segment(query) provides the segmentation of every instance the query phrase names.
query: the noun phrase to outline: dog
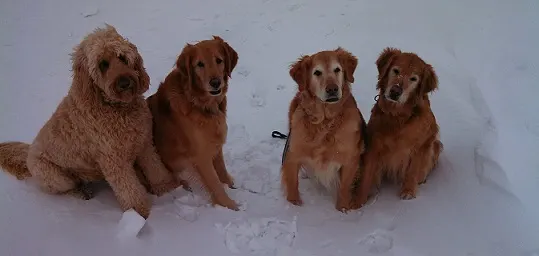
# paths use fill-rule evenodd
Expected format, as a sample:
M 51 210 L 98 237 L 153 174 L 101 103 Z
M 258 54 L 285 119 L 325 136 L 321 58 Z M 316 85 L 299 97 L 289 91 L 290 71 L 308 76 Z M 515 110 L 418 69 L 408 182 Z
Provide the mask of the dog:
M 408 200 L 416 197 L 419 184 L 426 182 L 427 177 L 431 171 L 437 164 L 439 156 L 443 148 L 439 135 L 439 127 L 430 106 L 428 94 L 438 89 L 438 78 L 432 66 L 427 63 L 416 54 L 389 47 L 383 50 L 376 62 L 377 68 L 379 73 L 377 87 L 378 92 L 377 101 L 371 111 L 370 119 L 367 126 L 368 140 L 368 147 L 365 154 L 365 166 L 357 196 L 357 204 L 362 205 L 366 202 L 370 192 L 372 184 L 379 186 L 383 179 L 401 183 L 399 195 L 401 199 Z
M 152 142 L 152 118 L 151 113 L 143 97 L 143 93 L 149 89 L 149 77 L 145 70 L 142 58 L 136 46 L 120 35 L 113 26 L 106 24 L 106 28 L 98 28 L 84 38 L 71 54 L 73 78 L 71 87 L 51 117 L 43 126 L 31 144 L 19 142 L 0 143 L 0 166 L 19 179 L 35 177 L 45 192 L 52 194 L 68 194 L 87 200 L 93 198 L 93 192 L 88 185 L 90 182 L 105 180 L 112 188 L 123 211 L 133 209 L 143 217 L 148 218 L 151 208 L 151 200 L 147 190 L 159 196 L 177 187 L 176 180 L 162 162 Z
M 154 122 L 154 140 L 157 150 L 168 169 L 179 176 L 185 171 L 189 169 L 200 176 L 205 191 L 209 192 L 212 203 L 234 210 L 238 210 L 238 205 L 227 194 L 222 184 L 226 184 L 231 188 L 235 188 L 233 179 L 227 170 L 223 156 L 223 146 L 225 142 L 228 128 L 226 119 L 227 107 L 227 95 L 229 79 L 238 61 L 238 53 L 218 35 L 211 39 L 201 41 L 195 44 L 186 44 L 176 61 L 175 67 L 160 85 L 156 93 L 148 97 L 147 101 L 152 113 Z
M 345 49 L 340 47 L 334 50 L 321 51 L 314 54 L 301 56 L 290 68 L 289 73 L 298 86 L 298 90 L 289 107 L 288 117 L 290 130 L 288 150 L 284 159 L 281 171 L 282 185 L 285 191 L 287 200 L 291 203 L 299 206 L 303 204 L 298 187 L 298 176 L 300 168 L 304 167 L 317 181 L 327 189 L 337 192 L 336 209 L 340 211 L 347 211 L 353 208 L 352 201 L 352 186 L 356 178 L 360 165 L 360 157 L 364 149 L 364 140 L 365 122 L 351 91 L 351 85 L 354 81 L 354 73 L 358 63 L 358 59 Z

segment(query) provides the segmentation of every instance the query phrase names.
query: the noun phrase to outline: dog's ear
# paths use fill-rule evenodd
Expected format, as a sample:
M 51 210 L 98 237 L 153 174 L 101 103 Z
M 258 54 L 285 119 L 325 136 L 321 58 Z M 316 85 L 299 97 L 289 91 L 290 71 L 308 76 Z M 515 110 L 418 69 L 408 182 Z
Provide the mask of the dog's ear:
M 423 71 L 423 77 L 421 78 L 420 87 L 420 93 L 423 95 L 431 92 L 437 89 L 438 87 L 438 78 L 433 68 L 430 64 L 426 64 L 426 65 Z
M 82 85 L 88 85 L 92 84 L 93 79 L 91 77 L 89 69 L 87 65 L 87 60 L 86 56 L 83 51 L 82 45 L 78 45 L 80 46 L 75 47 L 71 54 L 72 68 L 73 76 L 73 80 L 75 80 L 77 84 Z
M 378 79 L 380 80 L 384 77 L 385 77 L 394 57 L 401 53 L 401 51 L 400 50 L 395 48 L 387 47 L 382 52 L 378 58 L 376 62 L 377 67 L 378 71 Z
M 233 70 L 237 64 L 238 60 L 238 55 L 236 51 L 226 42 L 220 37 L 218 36 L 213 36 L 213 39 L 218 41 L 221 45 L 222 50 L 223 49 L 225 61 L 225 71 L 228 77 L 231 77 L 231 74 Z
M 144 66 L 144 63 L 142 58 L 143 57 L 137 54 L 137 55 L 135 59 L 135 68 L 139 76 L 140 90 L 142 93 L 146 92 L 149 88 L 150 82 L 150 78 Z
M 354 83 L 354 73 L 358 64 L 358 59 L 352 54 L 344 49 L 340 47 L 338 47 L 335 51 L 338 55 L 339 63 L 343 66 L 344 70 L 345 79 L 350 83 Z
M 194 48 L 194 46 L 190 44 L 186 44 L 182 51 L 178 57 L 176 62 L 176 66 L 182 76 L 187 77 L 190 81 L 192 70 L 192 59 Z
M 308 68 L 310 64 L 311 58 L 309 55 L 303 55 L 294 63 L 290 66 L 289 74 L 298 85 L 299 91 L 302 91 L 306 89 L 308 82 Z

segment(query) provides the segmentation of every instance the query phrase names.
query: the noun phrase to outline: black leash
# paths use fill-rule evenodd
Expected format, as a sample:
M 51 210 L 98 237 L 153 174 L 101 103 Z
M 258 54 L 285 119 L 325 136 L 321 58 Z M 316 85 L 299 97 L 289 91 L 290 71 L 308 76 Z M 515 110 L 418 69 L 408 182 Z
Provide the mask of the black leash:
M 282 164 L 284 164 L 284 161 L 289 148 L 289 143 L 291 135 L 291 134 L 290 130 L 288 136 L 278 131 L 274 131 L 273 130 L 272 135 L 273 138 L 286 139 L 286 143 L 283 150 L 282 157 Z

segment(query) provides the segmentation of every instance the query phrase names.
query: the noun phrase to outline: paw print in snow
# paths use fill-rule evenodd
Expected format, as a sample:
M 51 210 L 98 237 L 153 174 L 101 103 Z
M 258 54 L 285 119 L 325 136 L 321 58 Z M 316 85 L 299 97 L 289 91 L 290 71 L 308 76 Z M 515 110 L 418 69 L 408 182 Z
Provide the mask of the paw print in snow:
M 377 230 L 359 241 L 359 245 L 360 244 L 366 247 L 367 247 L 368 252 L 372 253 L 377 254 L 385 253 L 392 249 L 393 245 L 393 237 L 385 231 L 381 230 Z
M 251 96 L 251 98 L 250 102 L 252 107 L 258 107 L 256 108 L 264 107 L 266 104 L 265 99 L 258 94 L 257 93 L 253 93 Z
M 250 73 L 251 72 L 244 67 L 238 67 L 237 72 L 240 75 L 244 77 L 248 77 Z

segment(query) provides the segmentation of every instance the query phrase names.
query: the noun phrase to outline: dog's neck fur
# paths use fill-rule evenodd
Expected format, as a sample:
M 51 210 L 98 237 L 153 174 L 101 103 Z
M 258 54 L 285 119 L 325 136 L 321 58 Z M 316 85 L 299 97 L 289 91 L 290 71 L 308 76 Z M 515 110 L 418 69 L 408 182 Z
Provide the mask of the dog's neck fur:
M 373 108 L 372 112 L 380 114 L 380 116 L 385 117 L 386 121 L 390 123 L 399 124 L 404 124 L 411 119 L 419 115 L 424 112 L 425 108 L 429 108 L 430 104 L 427 94 L 421 98 L 415 97 L 410 97 L 408 101 L 403 104 L 398 104 L 390 101 L 386 99 L 382 90 L 381 90 L 377 97 L 378 97 L 377 101 Z
M 328 104 L 323 102 L 314 95 L 308 91 L 300 92 L 300 100 L 299 105 L 303 110 L 310 124 L 320 124 L 325 121 L 329 121 L 335 118 L 343 113 L 343 107 L 345 103 L 349 100 L 351 96 L 349 92 L 343 93 L 343 95 L 339 102 L 332 104 Z
M 180 107 L 181 111 L 186 114 L 192 111 L 197 110 L 204 115 L 213 115 L 221 113 L 226 114 L 226 92 L 224 89 L 221 95 L 212 97 L 213 96 L 207 96 L 205 91 L 197 90 L 194 84 L 197 81 L 189 81 L 188 78 L 182 76 L 179 70 L 175 69 L 170 73 L 169 77 L 165 80 L 165 84 L 171 84 L 170 88 L 173 93 L 185 100 L 177 103 Z M 223 82 L 227 83 L 227 79 Z M 169 78 L 170 82 L 166 81 Z

